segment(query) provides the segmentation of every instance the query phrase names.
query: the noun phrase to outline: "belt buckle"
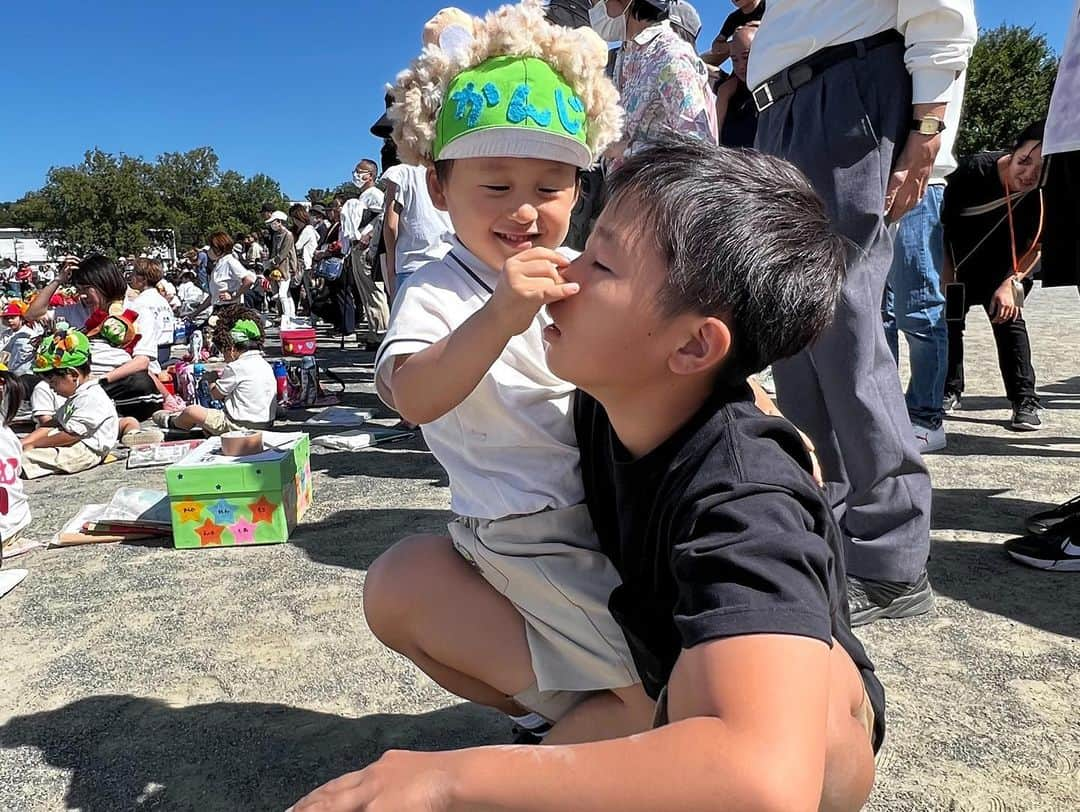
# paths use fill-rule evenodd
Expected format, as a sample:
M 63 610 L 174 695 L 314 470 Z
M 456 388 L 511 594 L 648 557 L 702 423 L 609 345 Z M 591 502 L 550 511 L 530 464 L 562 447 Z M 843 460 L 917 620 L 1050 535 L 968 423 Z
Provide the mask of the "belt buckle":
M 759 113 L 776 103 L 767 81 L 761 85 L 752 92 L 752 96 L 756 107 Z

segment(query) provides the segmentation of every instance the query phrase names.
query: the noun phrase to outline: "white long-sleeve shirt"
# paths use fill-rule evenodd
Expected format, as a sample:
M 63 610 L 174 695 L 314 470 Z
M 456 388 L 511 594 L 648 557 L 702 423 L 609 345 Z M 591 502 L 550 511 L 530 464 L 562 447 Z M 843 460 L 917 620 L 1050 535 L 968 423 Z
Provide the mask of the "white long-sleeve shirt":
M 748 84 L 752 89 L 784 69 L 827 47 L 862 39 L 894 28 L 903 34 L 906 42 L 905 64 L 912 77 L 913 104 L 949 102 L 953 96 L 955 80 L 965 69 L 977 36 L 973 0 L 770 0 L 750 54 L 748 70 Z
M 319 242 L 319 236 L 314 226 L 309 224 L 304 227 L 299 235 L 295 245 L 295 250 L 300 261 L 302 270 L 307 270 L 311 269 L 313 262 L 313 257 Z

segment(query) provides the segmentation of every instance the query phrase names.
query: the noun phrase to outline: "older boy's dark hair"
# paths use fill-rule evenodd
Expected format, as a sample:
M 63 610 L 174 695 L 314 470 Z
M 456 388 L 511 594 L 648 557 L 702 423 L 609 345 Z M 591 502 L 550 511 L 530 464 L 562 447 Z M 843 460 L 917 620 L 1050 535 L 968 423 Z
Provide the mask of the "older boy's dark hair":
M 804 175 L 788 162 L 751 150 L 723 148 L 677 134 L 665 134 L 645 149 L 629 158 L 609 179 L 610 206 L 625 205 L 636 213 L 644 235 L 654 235 L 667 267 L 667 282 L 660 295 L 660 304 L 669 315 L 692 311 L 725 319 L 732 328 L 733 348 L 723 376 L 730 379 L 745 377 L 798 352 L 815 340 L 832 320 L 845 275 L 848 243 L 832 229 L 824 205 Z
M 220 348 L 233 348 L 240 352 L 244 352 L 251 349 L 262 349 L 264 337 L 260 314 L 255 310 L 240 304 L 233 304 L 221 308 L 216 312 L 217 322 L 213 331 L 213 342 Z M 237 340 L 231 336 L 230 331 L 237 322 L 244 319 L 250 320 L 259 326 L 260 338 L 243 341 Z

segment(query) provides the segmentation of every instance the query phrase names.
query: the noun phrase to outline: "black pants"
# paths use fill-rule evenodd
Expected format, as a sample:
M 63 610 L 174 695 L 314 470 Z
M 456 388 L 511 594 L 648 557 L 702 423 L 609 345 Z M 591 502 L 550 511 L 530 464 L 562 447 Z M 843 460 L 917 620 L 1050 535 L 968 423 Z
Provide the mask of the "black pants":
M 135 373 L 115 382 L 102 384 L 102 389 L 114 401 L 119 417 L 129 416 L 141 421 L 147 419 L 163 406 L 163 398 L 149 373 L 144 371 Z
M 1021 313 L 1013 322 L 992 325 L 999 366 L 1007 397 L 1015 404 L 1027 398 L 1034 398 L 1036 394 L 1036 380 L 1031 358 L 1031 349 L 1026 324 Z M 989 317 L 991 313 L 991 300 L 998 286 L 966 282 L 965 287 L 965 321 L 948 321 L 948 366 L 945 385 L 945 393 L 962 393 L 965 387 L 964 374 L 964 340 L 963 335 L 966 323 L 966 312 L 970 307 L 980 305 Z M 1026 294 L 1030 293 L 1032 286 L 1030 279 L 1024 279 L 1023 286 Z

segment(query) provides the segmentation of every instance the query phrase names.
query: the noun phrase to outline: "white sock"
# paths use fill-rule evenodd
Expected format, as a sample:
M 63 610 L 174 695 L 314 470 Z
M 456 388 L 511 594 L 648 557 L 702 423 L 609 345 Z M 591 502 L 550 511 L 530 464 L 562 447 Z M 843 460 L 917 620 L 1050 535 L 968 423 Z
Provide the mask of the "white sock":
M 510 716 L 511 720 L 520 727 L 533 732 L 545 729 L 551 726 L 548 720 L 536 713 L 530 713 L 523 716 Z

